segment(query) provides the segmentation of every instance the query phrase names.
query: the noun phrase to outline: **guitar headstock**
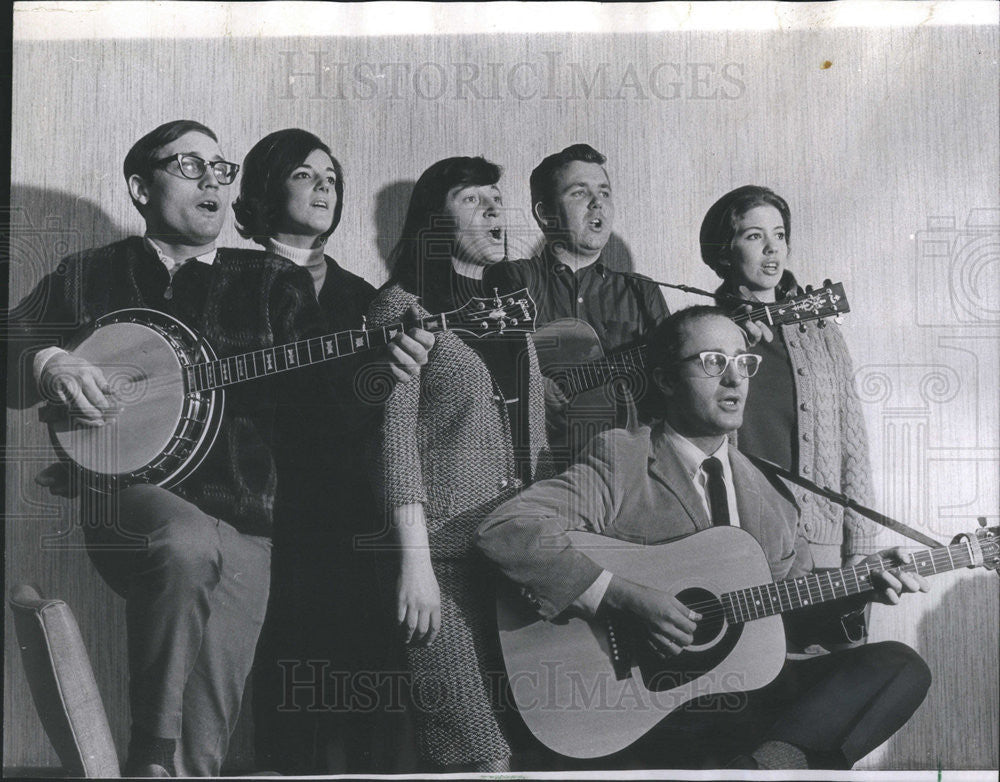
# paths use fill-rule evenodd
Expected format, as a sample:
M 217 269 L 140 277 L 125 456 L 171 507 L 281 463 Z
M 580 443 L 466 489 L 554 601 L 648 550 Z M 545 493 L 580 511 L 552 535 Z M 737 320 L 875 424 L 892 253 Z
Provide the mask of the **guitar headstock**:
M 535 331 L 536 306 L 527 289 L 523 288 L 515 292 L 499 294 L 496 288 L 492 297 L 472 297 L 461 308 L 434 318 L 441 322 L 439 327 L 450 330 L 459 330 L 477 337 L 509 333 L 530 333 Z
M 831 283 L 827 281 L 818 289 L 807 288 L 805 293 L 768 307 L 773 323 L 777 325 L 813 320 L 833 316 L 838 316 L 851 310 L 842 283 Z
M 953 541 L 969 548 L 972 554 L 974 566 L 981 566 L 986 569 L 996 571 L 1000 576 L 1000 527 L 987 527 L 986 517 L 978 517 L 980 528 L 976 530 L 974 534 L 964 533 L 956 536 Z

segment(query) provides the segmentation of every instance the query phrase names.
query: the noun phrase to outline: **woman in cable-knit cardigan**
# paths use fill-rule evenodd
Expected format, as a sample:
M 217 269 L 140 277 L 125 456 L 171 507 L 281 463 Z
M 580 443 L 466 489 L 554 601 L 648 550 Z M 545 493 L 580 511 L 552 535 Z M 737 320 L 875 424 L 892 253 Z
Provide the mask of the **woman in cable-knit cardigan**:
M 398 385 L 387 400 L 373 471 L 387 519 L 400 547 L 397 616 L 407 643 L 419 748 L 423 759 L 438 771 L 502 771 L 509 768 L 510 750 L 494 700 L 503 688 L 488 570 L 472 549 L 473 532 L 487 513 L 550 465 L 545 437 L 543 387 L 534 349 L 525 334 L 479 338 L 454 331 L 439 334 L 418 383 Z M 440 160 L 422 174 L 413 191 L 390 281 L 380 290 L 369 311 L 370 327 L 396 321 L 415 303 L 423 316 L 460 307 L 471 295 L 492 295 L 495 287 L 504 292 L 505 233 L 500 205 L 499 168 L 480 157 Z
M 752 350 L 764 357 L 752 386 L 737 439 L 740 450 L 767 459 L 811 481 L 841 492 L 864 505 L 872 506 L 872 493 L 866 429 L 854 384 L 854 372 L 847 346 L 836 323 L 816 320 L 807 324 L 778 326 L 771 341 L 760 341 Z M 773 302 L 802 292 L 786 265 L 789 253 L 790 211 L 785 200 L 766 187 L 748 185 L 729 192 L 709 208 L 700 230 L 701 257 L 724 281 L 717 293 L 750 296 L 762 302 Z M 854 563 L 876 551 L 877 525 L 861 516 L 799 487 L 791 486 L 802 513 L 802 525 L 817 567 L 832 568 Z

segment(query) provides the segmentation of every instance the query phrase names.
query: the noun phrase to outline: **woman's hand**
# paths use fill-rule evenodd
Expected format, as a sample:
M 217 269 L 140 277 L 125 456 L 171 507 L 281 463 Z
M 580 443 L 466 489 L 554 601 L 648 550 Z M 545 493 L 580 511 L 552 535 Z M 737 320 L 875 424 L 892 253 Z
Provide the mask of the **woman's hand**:
M 755 322 L 748 318 L 741 326 L 746 333 L 750 348 L 762 342 L 769 343 L 773 341 L 774 335 L 769 326 L 762 321 Z M 739 295 L 744 299 L 754 299 L 756 298 L 750 289 L 745 286 L 739 286 Z M 741 312 L 749 316 L 753 308 L 748 304 L 742 307 Z
M 427 549 L 422 551 L 404 550 L 402 554 L 401 568 L 397 586 L 397 620 L 404 630 L 405 642 L 423 646 L 431 644 L 438 634 L 441 624 L 440 601 L 440 592 Z
M 432 566 L 425 521 L 423 505 L 418 502 L 397 507 L 393 511 L 393 524 L 401 550 L 400 572 L 397 584 L 397 620 L 403 628 L 406 642 L 426 646 L 433 642 L 441 627 L 440 591 Z

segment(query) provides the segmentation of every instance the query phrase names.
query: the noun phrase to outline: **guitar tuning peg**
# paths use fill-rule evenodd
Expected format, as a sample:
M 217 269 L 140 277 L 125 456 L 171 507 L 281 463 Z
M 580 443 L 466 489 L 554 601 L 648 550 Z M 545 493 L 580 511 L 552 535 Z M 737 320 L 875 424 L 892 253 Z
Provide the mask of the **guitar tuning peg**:
M 822 319 L 821 318 L 818 322 L 818 327 L 821 328 L 826 328 L 827 324 L 826 320 Z
M 832 286 L 832 282 L 829 278 L 825 278 L 823 282 L 823 287 L 828 288 Z
M 987 525 L 987 519 L 985 516 L 981 516 L 977 518 L 977 520 L 981 528 L 982 526 L 984 529 Z
M 813 286 L 809 285 L 805 285 L 805 292 L 809 294 L 813 293 Z
M 834 322 L 838 324 L 839 325 L 843 324 L 844 320 L 843 316 L 841 314 L 837 314 L 834 318 Z
M 807 330 L 805 323 L 800 323 L 798 327 L 799 332 L 804 334 Z

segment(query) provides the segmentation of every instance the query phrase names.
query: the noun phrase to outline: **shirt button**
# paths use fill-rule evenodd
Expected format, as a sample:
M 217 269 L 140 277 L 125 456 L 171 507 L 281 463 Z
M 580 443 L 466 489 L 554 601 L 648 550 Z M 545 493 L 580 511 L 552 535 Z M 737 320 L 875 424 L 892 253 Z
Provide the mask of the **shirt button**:
M 806 368 L 802 367 L 797 370 L 797 374 L 801 376 L 806 376 L 807 372 Z
M 577 302 L 582 304 L 584 301 L 583 297 L 578 297 L 577 300 Z

